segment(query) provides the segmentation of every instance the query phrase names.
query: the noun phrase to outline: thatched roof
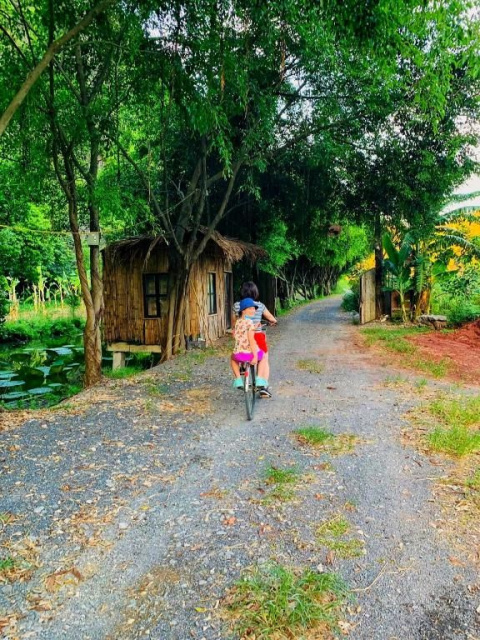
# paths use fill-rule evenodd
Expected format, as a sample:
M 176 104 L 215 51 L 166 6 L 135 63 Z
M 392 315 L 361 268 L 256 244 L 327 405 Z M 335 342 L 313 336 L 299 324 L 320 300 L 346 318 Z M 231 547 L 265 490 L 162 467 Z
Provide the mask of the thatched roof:
M 268 256 L 266 250 L 257 245 L 236 239 L 226 237 L 214 230 L 206 248 L 206 252 L 216 249 L 221 251 L 226 259 L 234 263 L 246 258 L 251 264 Z M 140 236 L 126 238 L 116 242 L 112 243 L 106 247 L 106 255 L 110 261 L 134 259 L 141 256 L 146 260 L 157 245 L 166 245 L 165 237 L 161 236 L 142 235 Z M 201 228 L 198 233 L 204 235 L 206 231 L 206 228 Z

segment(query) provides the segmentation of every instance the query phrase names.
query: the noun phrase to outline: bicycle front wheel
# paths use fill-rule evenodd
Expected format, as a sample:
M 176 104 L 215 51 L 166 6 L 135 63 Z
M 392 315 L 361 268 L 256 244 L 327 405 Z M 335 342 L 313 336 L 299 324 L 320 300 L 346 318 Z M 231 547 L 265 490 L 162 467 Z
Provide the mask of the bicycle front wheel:
M 248 420 L 252 420 L 254 412 L 255 402 L 256 397 L 255 374 L 255 367 L 251 365 L 247 368 L 244 377 L 244 391 L 246 408 L 247 418 Z

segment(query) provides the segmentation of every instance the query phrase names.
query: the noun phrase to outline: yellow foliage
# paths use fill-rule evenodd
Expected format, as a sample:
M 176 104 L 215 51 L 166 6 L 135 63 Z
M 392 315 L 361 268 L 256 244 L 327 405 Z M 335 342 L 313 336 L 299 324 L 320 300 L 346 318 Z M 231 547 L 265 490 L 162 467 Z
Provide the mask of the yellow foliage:
M 361 271 L 366 271 L 374 268 L 375 266 L 375 254 L 373 253 L 372 252 L 369 256 L 359 263 L 357 264 L 356 268 Z
M 450 259 L 447 266 L 447 271 L 457 271 L 458 269 L 458 265 L 454 259 Z

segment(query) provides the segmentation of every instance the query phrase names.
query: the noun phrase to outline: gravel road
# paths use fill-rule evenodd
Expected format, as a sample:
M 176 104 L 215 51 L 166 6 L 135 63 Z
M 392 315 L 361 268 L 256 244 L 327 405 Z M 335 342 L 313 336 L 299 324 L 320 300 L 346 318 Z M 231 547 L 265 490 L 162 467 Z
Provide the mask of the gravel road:
M 420 401 L 384 384 L 392 372 L 355 344 L 358 330 L 339 309 L 339 298 L 331 298 L 305 306 L 281 320 L 279 328 L 270 331 L 273 399 L 258 401 L 254 421 L 246 422 L 242 394 L 230 389 L 226 357 L 188 357 L 159 367 L 132 380 L 106 383 L 104 387 L 81 395 L 70 407 L 46 413 L 15 428 L 0 430 L 0 539 L 3 545 L 0 556 L 20 559 L 18 579 L 0 584 L 0 637 L 45 640 L 188 640 L 226 640 L 232 637 L 218 613 L 218 604 L 244 568 L 272 560 L 291 566 L 332 570 L 344 577 L 357 598 L 347 617 L 351 640 L 479 640 L 480 579 L 476 571 L 455 552 L 435 525 L 441 511 L 433 498 L 432 483 L 445 469 L 401 442 L 405 411 Z M 318 525 L 341 514 L 352 524 L 351 533 L 365 549 L 362 556 L 344 559 L 333 556 L 315 540 Z M 356 435 L 354 450 L 337 455 L 318 454 L 298 442 L 291 432 L 306 426 L 321 426 L 338 435 Z M 302 475 L 294 501 L 269 503 L 264 471 L 269 467 L 296 467 Z M 321 372 L 310 372 L 312 361 Z

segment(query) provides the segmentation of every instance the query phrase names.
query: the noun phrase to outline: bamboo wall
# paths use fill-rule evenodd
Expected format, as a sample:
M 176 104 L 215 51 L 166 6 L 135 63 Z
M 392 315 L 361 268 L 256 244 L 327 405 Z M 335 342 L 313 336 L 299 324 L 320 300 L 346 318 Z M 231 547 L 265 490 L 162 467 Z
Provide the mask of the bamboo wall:
M 144 309 L 143 274 L 168 273 L 168 260 L 164 246 L 153 250 L 147 265 L 144 265 L 144 255 L 131 259 L 127 257 L 122 259 L 117 256 L 114 264 L 106 260 L 104 271 L 105 302 L 104 325 L 104 336 L 107 343 L 122 342 L 149 345 L 164 345 L 167 332 L 167 307 L 161 318 L 145 318 Z M 219 250 L 211 254 L 203 254 L 192 270 L 188 296 L 186 333 L 190 337 L 203 337 L 209 345 L 226 332 L 225 311 L 225 271 L 231 271 L 231 265 Z M 208 275 L 211 271 L 216 274 L 217 288 L 217 314 L 208 315 Z

